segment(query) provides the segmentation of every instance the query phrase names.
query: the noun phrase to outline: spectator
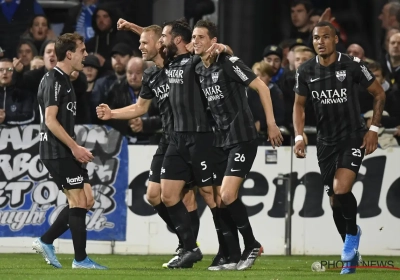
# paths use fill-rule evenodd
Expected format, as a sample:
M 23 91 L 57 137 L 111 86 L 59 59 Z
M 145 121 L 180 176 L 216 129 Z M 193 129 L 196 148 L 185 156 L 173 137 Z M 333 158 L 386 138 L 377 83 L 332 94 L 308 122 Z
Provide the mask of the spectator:
M 93 55 L 89 55 L 85 58 L 83 72 L 85 74 L 87 81 L 87 88 L 85 92 L 77 97 L 77 105 L 76 124 L 87 124 L 92 123 L 91 106 L 91 97 L 93 88 L 96 81 L 97 80 L 100 67 L 100 63 L 97 57 Z
M 289 53 L 291 44 L 292 44 L 292 40 L 290 39 L 289 39 L 282 41 L 279 45 L 279 46 L 282 50 L 282 60 L 281 67 L 285 68 L 285 69 L 289 68 L 289 63 L 288 59 L 290 55 Z
M 392 28 L 400 28 L 399 23 L 396 17 L 397 15 L 400 11 L 400 3 L 395 1 L 392 1 L 384 5 L 381 13 L 378 18 L 381 20 L 381 27 L 387 31 Z
M 111 52 L 112 60 L 112 67 L 114 72 L 108 75 L 97 80 L 94 86 L 93 91 L 91 97 L 91 119 L 96 122 L 99 121 L 96 114 L 96 107 L 101 103 L 105 103 L 107 99 L 110 88 L 115 84 L 119 84 L 125 78 L 126 74 L 126 67 L 129 60 L 132 55 L 132 50 L 127 44 L 123 43 L 119 43 L 114 46 Z
M 98 0 L 83 0 L 81 5 L 75 6 L 68 11 L 68 15 L 67 20 L 64 25 L 62 33 L 70 33 L 77 32 L 85 38 L 85 42 L 92 38 L 95 34 L 94 30 L 92 26 L 92 15 L 94 14 L 98 4 Z
M 386 94 L 385 111 L 389 114 L 382 116 L 381 123 L 383 127 L 389 128 L 393 128 L 400 125 L 400 90 L 394 90 L 388 82 L 384 78 L 381 65 L 378 62 L 374 62 L 367 65 L 369 69 L 380 83 L 385 91 Z M 373 98 L 369 93 L 368 95 L 363 97 L 371 104 L 370 110 L 372 110 Z M 370 126 L 372 118 L 368 118 L 367 125 Z
M 400 33 L 396 33 L 390 37 L 388 49 L 388 53 L 385 58 L 385 60 L 383 64 L 385 68 L 384 71 L 386 74 L 386 79 L 390 82 L 392 86 L 395 85 L 397 86 L 400 82 Z
M 32 60 L 30 64 L 30 70 L 33 70 L 38 69 L 44 66 L 44 61 L 42 56 L 35 56 Z
M 117 31 L 116 25 L 118 20 L 115 10 L 111 9 L 109 5 L 99 5 L 92 17 L 92 25 L 96 35 L 86 43 L 87 52 L 95 54 L 98 58 L 102 67 L 107 70 L 112 70 L 111 59 L 112 54 L 110 52 L 117 43 L 124 43 L 128 45 L 130 49 L 131 54 L 134 50 L 138 53 L 138 44 L 139 38 L 136 34 L 136 41 L 132 40 L 131 34 L 126 31 Z
M 294 69 L 298 69 L 303 63 L 315 57 L 313 50 L 305 46 L 300 46 L 296 48 L 294 52 Z
M 28 124 L 33 122 L 34 118 L 33 101 L 30 95 L 12 85 L 12 79 L 14 68 L 13 63 L 10 59 L 6 58 L 2 58 L 0 61 L 0 99 L 1 103 L 0 112 L 0 124 L 13 125 L 23 125 Z
M 291 5 L 291 18 L 294 29 L 291 34 L 290 38 L 298 38 L 302 39 L 307 42 L 309 40 L 311 27 L 310 14 L 312 10 L 312 3 L 308 0 L 294 0 Z
M 16 50 L 16 46 L 17 46 L 21 36 L 26 30 L 31 18 L 36 15 L 44 15 L 44 12 L 42 8 L 37 2 L 36 0 L 4 0 L 0 2 L 0 47 L 5 51 L 4 53 L 5 57 L 12 59 L 17 56 Z
M 366 57 L 365 58 L 365 53 L 363 48 L 360 45 L 356 44 L 351 44 L 347 49 L 347 54 L 348 54 L 354 57 L 358 57 L 359 59 L 364 61 Z
M 253 66 L 253 70 L 256 75 L 269 87 L 273 108 L 275 120 L 278 126 L 284 125 L 285 115 L 285 110 L 283 98 L 283 94 L 277 85 L 271 82 L 274 71 L 271 65 L 265 62 L 266 61 L 262 61 L 257 65 Z M 258 132 L 263 131 L 267 131 L 266 116 L 258 93 L 248 87 L 247 91 L 250 109 L 251 109 L 254 119 L 256 128 Z
M 263 54 L 263 60 L 272 66 L 274 73 L 272 80 L 273 83 L 278 83 L 278 82 L 282 75 L 284 71 L 284 68 L 282 68 L 282 62 L 283 54 L 282 49 L 278 46 L 274 45 L 270 45 L 265 48 Z
M 142 79 L 144 70 L 147 68 L 147 64 L 139 57 L 130 58 L 126 67 L 126 77 L 122 79 L 121 83 L 116 84 L 111 88 L 107 99 L 107 103 L 111 109 L 116 109 L 131 105 L 137 102 L 142 85 Z M 149 138 L 158 130 L 162 128 L 156 100 L 154 98 L 148 112 L 142 117 L 127 121 L 123 120 L 113 120 L 108 122 L 108 124 L 119 130 L 123 134 L 128 136 L 131 143 L 142 144 L 149 144 Z
M 309 29 L 310 27 L 310 32 L 312 32 L 312 31 L 315 26 L 319 21 L 321 17 L 322 13 L 322 11 L 317 9 L 316 9 L 312 10 L 312 11 L 310 15 L 310 24 Z
M 288 67 L 284 70 L 289 70 L 291 71 L 296 69 L 295 64 L 295 50 L 298 48 L 296 47 L 305 46 L 305 44 L 302 39 L 297 39 L 293 41 L 289 47 L 288 58 Z M 284 74 L 285 76 L 285 73 Z
M 396 28 L 393 28 L 389 29 L 386 33 L 384 45 L 383 53 L 385 56 L 388 52 L 389 48 L 389 41 L 391 36 L 397 33 L 400 33 L 400 30 Z
M 57 38 L 56 37 L 50 28 L 50 25 L 48 20 L 46 16 L 42 15 L 36 15 L 38 16 L 33 17 L 29 29 L 22 37 L 22 39 L 28 40 L 32 41 L 36 48 L 36 50 L 40 50 L 42 48 L 43 44 L 46 40 L 54 40 Z
M 20 59 L 20 60 L 24 67 L 24 72 L 30 70 L 30 64 L 33 59 L 34 56 L 37 56 L 38 52 L 36 48 L 32 43 L 30 40 L 21 40 L 17 47 L 18 59 Z

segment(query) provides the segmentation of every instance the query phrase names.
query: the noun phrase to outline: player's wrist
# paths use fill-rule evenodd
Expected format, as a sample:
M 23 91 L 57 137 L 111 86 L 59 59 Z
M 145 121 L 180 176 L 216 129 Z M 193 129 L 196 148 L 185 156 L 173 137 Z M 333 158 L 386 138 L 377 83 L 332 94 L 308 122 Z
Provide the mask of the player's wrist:
M 304 139 L 302 135 L 297 135 L 295 138 L 295 143 L 297 143 L 299 141 L 304 141 Z
M 378 133 L 379 131 L 379 127 L 374 125 L 371 125 L 369 129 L 371 131 Z
M 68 145 L 71 151 L 75 150 L 79 145 L 74 141 L 72 139 L 72 142 Z

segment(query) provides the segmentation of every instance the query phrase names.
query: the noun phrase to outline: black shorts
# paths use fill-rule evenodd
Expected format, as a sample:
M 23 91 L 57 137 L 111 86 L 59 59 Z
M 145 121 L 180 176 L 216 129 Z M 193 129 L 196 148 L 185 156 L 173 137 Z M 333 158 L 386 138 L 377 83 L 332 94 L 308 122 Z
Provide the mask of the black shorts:
M 326 191 L 329 196 L 334 195 L 333 187 L 334 177 L 337 169 L 342 168 L 350 169 L 357 174 L 360 168 L 365 153 L 365 149 L 360 148 L 363 142 L 363 138 L 357 137 L 359 138 L 352 138 L 344 140 L 333 146 L 324 145 L 320 143 L 317 143 L 317 156 L 323 182 Z
M 188 183 L 194 181 L 197 187 L 211 186 L 213 174 L 212 169 L 212 162 L 209 157 L 209 154 L 213 146 L 214 136 L 213 132 L 207 133 L 175 133 L 171 135 L 170 143 L 165 156 L 161 171 L 161 179 L 178 180 L 182 180 Z
M 250 171 L 254 162 L 255 158 L 257 154 L 258 147 L 258 143 L 257 139 L 246 142 L 242 142 L 232 146 L 228 148 L 224 148 L 225 153 L 227 158 L 227 163 L 224 176 L 234 176 L 238 177 L 245 178 Z
M 43 159 L 41 160 L 49 172 L 49 173 L 60 190 L 63 191 L 64 189 L 68 190 L 75 189 L 83 189 L 85 183 L 89 183 L 88 172 L 86 168 L 86 164 L 82 164 L 73 158 L 62 158 L 58 159 Z
M 160 142 L 157 150 L 153 157 L 151 164 L 149 175 L 149 181 L 156 183 L 160 183 L 160 180 L 161 170 L 164 159 L 168 146 L 167 144 L 163 143 Z

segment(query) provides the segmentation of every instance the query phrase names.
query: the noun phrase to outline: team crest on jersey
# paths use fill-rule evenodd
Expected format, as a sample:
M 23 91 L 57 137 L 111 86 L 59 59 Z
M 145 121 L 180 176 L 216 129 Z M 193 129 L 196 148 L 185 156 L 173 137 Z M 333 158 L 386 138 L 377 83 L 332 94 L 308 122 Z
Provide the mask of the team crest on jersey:
M 218 81 L 219 73 L 217 72 L 213 72 L 212 75 L 212 79 L 213 83 L 216 83 Z
M 15 112 L 17 108 L 16 105 L 11 105 L 11 108 L 10 108 L 12 112 Z
M 336 75 L 337 79 L 341 82 L 343 82 L 346 77 L 346 70 L 342 70 L 340 71 L 336 71 Z
M 185 65 L 189 60 L 189 58 L 185 58 L 181 60 L 180 65 Z

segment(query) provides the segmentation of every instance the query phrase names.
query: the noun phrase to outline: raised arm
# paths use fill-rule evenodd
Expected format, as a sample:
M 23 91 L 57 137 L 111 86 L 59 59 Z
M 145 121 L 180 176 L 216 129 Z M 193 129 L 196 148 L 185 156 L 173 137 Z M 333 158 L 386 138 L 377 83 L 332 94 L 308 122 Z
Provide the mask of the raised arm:
M 120 18 L 117 23 L 117 29 L 123 31 L 130 31 L 139 35 L 140 36 L 143 31 L 143 27 L 137 25 L 133 23 L 127 21 L 121 18 Z
M 96 106 L 96 111 L 98 118 L 102 120 L 117 119 L 127 120 L 136 118 L 140 117 L 145 114 L 148 110 L 151 103 L 151 99 L 146 99 L 139 97 L 138 102 L 135 104 L 118 109 L 111 110 L 107 104 L 100 104 L 97 108 Z

